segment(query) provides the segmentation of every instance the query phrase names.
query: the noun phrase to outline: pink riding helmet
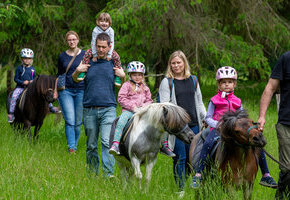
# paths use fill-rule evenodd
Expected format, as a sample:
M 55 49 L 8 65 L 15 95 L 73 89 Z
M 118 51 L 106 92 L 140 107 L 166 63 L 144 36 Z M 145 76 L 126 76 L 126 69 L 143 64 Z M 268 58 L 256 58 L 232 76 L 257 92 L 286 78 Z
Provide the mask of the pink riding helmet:
M 217 71 L 216 76 L 216 80 L 224 79 L 229 78 L 229 79 L 233 79 L 237 80 L 237 74 L 236 70 L 232 67 L 228 66 L 224 66 L 220 68 Z

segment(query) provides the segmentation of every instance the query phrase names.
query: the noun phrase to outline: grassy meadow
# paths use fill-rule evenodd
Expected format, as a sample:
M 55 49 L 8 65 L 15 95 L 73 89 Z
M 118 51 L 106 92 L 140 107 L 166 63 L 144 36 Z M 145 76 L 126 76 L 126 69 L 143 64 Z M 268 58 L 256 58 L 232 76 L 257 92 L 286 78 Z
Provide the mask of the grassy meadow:
M 5 93 L 2 92 L 0 112 L 1 129 L 0 146 L 0 199 L 103 199 L 164 199 L 169 200 L 178 198 L 178 190 L 174 181 L 172 169 L 173 163 L 171 159 L 159 154 L 157 163 L 153 170 L 152 180 L 148 192 L 140 191 L 137 183 L 132 182 L 125 187 L 121 179 L 118 167 L 115 167 L 115 172 L 116 178 L 109 179 L 102 176 L 102 170 L 99 176 L 87 173 L 86 168 L 86 138 L 82 127 L 81 135 L 78 146 L 78 152 L 74 155 L 68 155 L 64 130 L 64 121 L 59 122 L 55 122 L 55 115 L 49 115 L 46 119 L 40 131 L 39 139 L 32 143 L 28 139 L 13 132 L 7 121 L 7 115 L 5 107 Z M 255 122 L 258 118 L 259 104 L 260 97 L 266 83 L 260 83 L 250 84 L 245 82 L 239 83 L 235 94 L 242 99 L 244 109 L 248 110 L 250 116 Z M 242 199 L 242 192 L 238 191 L 230 194 L 222 189 L 219 178 L 207 181 L 198 191 L 200 199 Z M 275 101 L 273 101 L 268 110 L 267 115 L 267 122 L 264 134 L 267 140 L 266 150 L 278 159 L 278 145 L 275 130 L 275 124 L 277 120 L 277 114 Z M 262 200 L 263 199 L 273 199 L 275 194 L 275 190 L 269 188 L 263 187 L 258 184 L 261 177 L 261 173 L 259 169 L 253 192 L 252 199 Z M 202 83 L 202 89 L 203 97 L 206 107 L 208 101 L 216 92 L 216 86 L 205 79 Z M 267 157 L 270 174 L 278 181 L 279 166 Z M 197 192 L 189 187 L 190 181 L 188 178 L 184 199 L 195 199 Z

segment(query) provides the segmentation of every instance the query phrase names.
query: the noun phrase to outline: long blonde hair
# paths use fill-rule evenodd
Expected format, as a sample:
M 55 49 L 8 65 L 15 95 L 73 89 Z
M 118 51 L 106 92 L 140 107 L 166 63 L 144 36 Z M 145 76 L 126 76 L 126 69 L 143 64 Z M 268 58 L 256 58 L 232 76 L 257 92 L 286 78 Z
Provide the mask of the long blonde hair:
M 173 58 L 178 57 L 184 62 L 184 72 L 183 76 L 186 78 L 188 78 L 190 75 L 190 67 L 188 63 L 188 61 L 185 55 L 181 50 L 178 50 L 174 52 L 170 55 L 168 62 L 167 70 L 166 75 L 167 78 L 175 78 L 175 75 L 173 71 L 172 72 L 171 62 Z

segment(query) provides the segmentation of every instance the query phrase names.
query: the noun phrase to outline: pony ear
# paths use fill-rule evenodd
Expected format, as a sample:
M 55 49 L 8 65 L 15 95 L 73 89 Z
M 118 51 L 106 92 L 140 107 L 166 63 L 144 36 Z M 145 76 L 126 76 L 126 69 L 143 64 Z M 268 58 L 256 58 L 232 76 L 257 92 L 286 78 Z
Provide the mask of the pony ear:
M 167 118 L 168 110 L 165 105 L 163 108 L 163 116 L 162 121 L 163 125 L 167 124 Z

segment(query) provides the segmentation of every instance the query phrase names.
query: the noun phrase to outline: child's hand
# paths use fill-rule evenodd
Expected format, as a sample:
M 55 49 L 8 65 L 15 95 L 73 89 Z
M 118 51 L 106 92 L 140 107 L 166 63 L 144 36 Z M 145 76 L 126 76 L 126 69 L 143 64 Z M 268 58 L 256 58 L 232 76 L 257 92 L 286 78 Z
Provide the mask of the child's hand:
M 107 59 L 109 62 L 112 58 L 111 57 L 107 57 Z
M 27 81 L 26 79 L 23 83 L 24 85 L 28 85 L 29 83 L 28 79 Z
M 33 81 L 34 80 L 30 80 L 29 83 L 32 83 Z
M 95 62 L 97 62 L 97 57 L 93 57 L 92 61 Z

